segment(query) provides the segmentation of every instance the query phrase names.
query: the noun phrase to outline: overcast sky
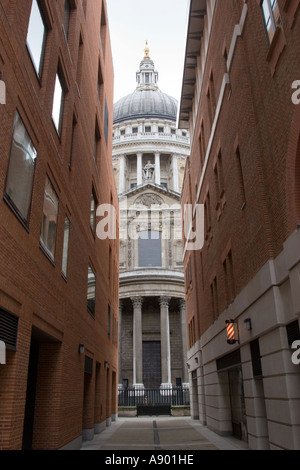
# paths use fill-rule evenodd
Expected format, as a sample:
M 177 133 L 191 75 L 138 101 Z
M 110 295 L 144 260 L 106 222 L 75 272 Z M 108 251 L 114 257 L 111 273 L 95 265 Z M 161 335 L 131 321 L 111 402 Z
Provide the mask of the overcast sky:
M 114 102 L 134 91 L 136 86 L 136 73 L 144 56 L 145 43 L 148 39 L 150 55 L 159 73 L 159 80 L 158 84 L 161 91 L 170 95 L 180 101 L 186 41 L 188 14 L 190 0 L 107 0 L 108 18 L 112 47 L 115 80 L 114 91 Z

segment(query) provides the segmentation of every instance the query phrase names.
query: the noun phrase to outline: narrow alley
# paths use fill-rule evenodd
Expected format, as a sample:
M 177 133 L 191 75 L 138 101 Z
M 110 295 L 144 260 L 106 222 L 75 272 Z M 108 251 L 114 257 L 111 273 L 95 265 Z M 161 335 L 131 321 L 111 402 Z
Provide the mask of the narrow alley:
M 98 435 L 91 441 L 84 442 L 82 446 L 81 450 L 102 450 L 107 451 L 107 455 L 112 455 L 108 452 L 117 451 L 150 451 L 166 451 L 171 450 L 175 451 L 182 450 L 188 451 L 211 450 L 248 450 L 248 444 L 231 436 L 223 437 L 216 434 L 189 417 L 167 417 L 163 416 L 159 417 L 154 416 L 152 417 L 130 418 L 120 418 L 109 427 L 102 433 Z

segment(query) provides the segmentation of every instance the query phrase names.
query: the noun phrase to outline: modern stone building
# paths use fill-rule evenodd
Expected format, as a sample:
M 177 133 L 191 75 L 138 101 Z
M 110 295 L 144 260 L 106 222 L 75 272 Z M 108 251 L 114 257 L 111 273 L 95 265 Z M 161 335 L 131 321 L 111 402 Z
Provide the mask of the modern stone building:
M 300 4 L 299 0 L 233 0 L 191 0 L 179 124 L 180 128 L 189 129 L 191 134 L 191 155 L 186 165 L 182 202 L 193 204 L 195 214 L 197 204 L 203 204 L 205 209 L 205 243 L 200 251 L 183 251 L 186 277 L 186 304 L 188 328 L 188 359 L 192 398 L 191 415 L 220 434 L 234 434 L 247 441 L 251 449 L 300 449 L 300 366 L 294 355 L 299 339 L 300 295 L 300 108 L 295 91 L 300 75 Z M 235 330 L 235 337 L 226 337 L 233 331 L 228 320 Z
M 136 77 L 137 83 L 136 90 L 131 94 L 119 100 L 114 107 L 113 166 L 120 203 L 120 296 L 119 383 L 120 389 L 128 387 L 143 388 L 158 388 L 162 386 L 182 385 L 188 382 L 186 362 L 186 335 L 184 278 L 183 271 L 180 196 L 186 159 L 189 153 L 189 136 L 187 131 L 179 131 L 176 126 L 177 110 L 177 101 L 158 89 L 158 74 L 150 57 L 147 46 Z
M 0 449 L 12 450 L 29 449 L 79 449 L 83 439 L 88 439 L 105 428 L 117 415 L 118 319 L 118 290 L 119 248 L 117 240 L 100 240 L 96 234 L 96 205 L 113 204 L 118 215 L 118 201 L 111 164 L 113 109 L 113 68 L 106 5 L 106 1 L 68 0 L 49 1 L 39 0 L 0 0 L 0 72 L 5 88 L 5 100 L 0 106 L 0 340 L 5 343 L 6 364 L 0 364 Z

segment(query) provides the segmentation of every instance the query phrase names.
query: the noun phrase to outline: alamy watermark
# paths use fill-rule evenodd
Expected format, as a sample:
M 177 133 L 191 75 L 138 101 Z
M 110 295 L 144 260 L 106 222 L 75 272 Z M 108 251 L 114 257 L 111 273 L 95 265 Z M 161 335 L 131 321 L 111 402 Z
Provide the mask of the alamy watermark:
M 160 232 L 162 240 L 181 240 L 186 251 L 193 251 L 202 250 L 204 243 L 204 205 L 198 204 L 194 206 L 189 204 L 184 205 L 183 214 L 181 204 L 174 204 L 170 205 L 163 203 L 156 203 L 154 195 L 152 204 L 150 196 L 138 204 L 129 205 L 126 197 L 121 198 L 119 202 L 120 210 L 120 215 L 119 240 L 137 240 L 141 237 L 141 233 L 149 233 L 151 238 L 156 236 L 155 233 Z M 98 206 L 96 216 L 100 219 L 96 225 L 96 234 L 98 238 L 102 240 L 109 239 L 116 239 L 118 235 L 116 223 L 117 219 L 115 206 L 108 204 L 103 204 Z
M 292 95 L 292 101 L 294 105 L 299 105 L 300 103 L 300 80 L 295 80 L 292 85 L 292 89 L 295 90 Z
M 299 365 L 300 363 L 300 340 L 295 340 L 292 344 L 292 349 L 295 349 L 295 353 L 294 351 L 291 357 L 292 363 L 295 365 Z

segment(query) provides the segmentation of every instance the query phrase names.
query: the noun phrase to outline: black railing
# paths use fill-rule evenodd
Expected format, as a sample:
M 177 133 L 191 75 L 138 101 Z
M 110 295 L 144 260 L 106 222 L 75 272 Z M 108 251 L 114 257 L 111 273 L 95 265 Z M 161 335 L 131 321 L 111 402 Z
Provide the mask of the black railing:
M 170 388 L 148 389 L 132 388 L 119 389 L 118 402 L 119 407 L 120 406 L 154 405 L 165 404 L 173 406 L 190 406 L 190 398 L 189 389 L 181 386 L 174 386 Z

